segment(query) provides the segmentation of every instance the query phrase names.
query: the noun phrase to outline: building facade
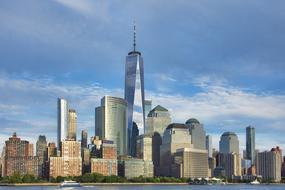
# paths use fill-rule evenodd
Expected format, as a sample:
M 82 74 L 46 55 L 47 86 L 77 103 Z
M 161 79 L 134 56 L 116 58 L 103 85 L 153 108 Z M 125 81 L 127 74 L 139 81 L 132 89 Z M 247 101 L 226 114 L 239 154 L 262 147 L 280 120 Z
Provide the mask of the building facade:
M 211 158 L 213 157 L 213 149 L 212 140 L 212 136 L 208 135 L 206 137 L 206 148 L 208 152 L 208 157 Z
M 186 121 L 186 125 L 188 126 L 190 133 L 192 137 L 191 140 L 192 140 L 191 142 L 196 149 L 201 149 L 205 150 L 206 148 L 206 134 L 204 130 L 203 125 L 196 119 L 192 118 Z
M 38 176 L 43 177 L 44 177 L 46 172 L 45 169 L 46 169 L 45 164 L 46 159 L 47 155 L 47 144 L 46 137 L 40 135 L 37 141 L 36 146 L 36 155 L 38 158 L 39 165 L 38 168 L 39 171 Z
M 143 59 L 140 52 L 136 51 L 135 35 L 136 33 L 134 29 L 134 42 L 133 51 L 129 52 L 126 58 L 125 69 L 125 93 L 124 97 L 127 102 L 128 117 L 127 121 L 129 138 L 128 140 L 129 144 L 128 151 L 129 149 L 129 154 L 134 156 L 136 155 L 132 152 L 131 146 L 132 138 L 131 133 L 132 135 L 133 121 L 138 125 L 139 129 L 145 130 L 145 103 L 144 80 L 144 66 Z
M 272 148 L 271 151 L 267 151 L 258 153 L 257 160 L 257 174 L 262 176 L 262 179 L 266 181 L 268 180 L 269 181 L 279 182 L 281 181 L 281 177 L 282 157 L 282 152 L 280 148 L 278 147 L 274 148 Z
M 255 164 L 255 128 L 251 126 L 248 126 L 246 129 L 246 158 L 250 160 L 253 165 Z
M 69 109 L 68 114 L 68 126 L 67 139 L 70 140 L 74 140 L 76 141 L 77 124 L 77 115 L 75 110 L 73 109 Z
M 127 119 L 127 103 L 124 99 L 115 97 L 107 96 L 106 96 L 101 99 L 101 106 L 97 108 L 96 107 L 95 126 L 95 130 L 96 136 L 99 136 L 101 140 L 102 139 L 107 139 L 113 141 L 117 144 L 117 149 L 118 155 L 126 155 L 128 152 L 128 146 Z
M 159 105 L 158 105 L 148 113 L 147 118 L 147 127 L 146 132 L 147 134 L 151 134 L 155 132 L 158 132 L 161 136 L 162 138 L 164 131 L 169 124 L 171 124 L 171 119 L 169 111 L 165 108 Z
M 229 153 L 234 153 L 232 152 L 239 154 L 239 142 L 238 138 L 236 134 L 232 132 L 226 132 L 224 133 L 223 133 L 220 139 L 219 143 L 219 147 L 220 153 L 228 154 Z
M 145 135 L 140 135 L 137 139 L 137 143 L 136 157 L 142 159 L 146 161 L 152 161 L 152 135 L 148 135 L 144 134 Z
M 65 140 L 67 136 L 68 124 L 68 104 L 66 100 L 62 98 L 58 98 L 57 105 L 57 121 L 58 119 L 57 128 L 57 146 L 60 150 L 61 144 L 61 142 Z
M 82 130 L 81 133 L 81 148 L 87 148 L 88 146 L 88 134 L 87 130 Z

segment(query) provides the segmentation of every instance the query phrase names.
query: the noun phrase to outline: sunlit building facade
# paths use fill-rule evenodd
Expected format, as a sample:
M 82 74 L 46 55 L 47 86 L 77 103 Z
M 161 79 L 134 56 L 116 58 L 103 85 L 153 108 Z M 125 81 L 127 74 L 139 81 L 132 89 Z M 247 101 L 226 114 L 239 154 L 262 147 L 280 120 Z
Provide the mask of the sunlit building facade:
M 61 142 L 65 140 L 67 136 L 68 122 L 68 104 L 66 100 L 62 98 L 58 98 L 57 107 L 57 117 L 58 121 L 57 126 L 57 147 L 61 148 Z

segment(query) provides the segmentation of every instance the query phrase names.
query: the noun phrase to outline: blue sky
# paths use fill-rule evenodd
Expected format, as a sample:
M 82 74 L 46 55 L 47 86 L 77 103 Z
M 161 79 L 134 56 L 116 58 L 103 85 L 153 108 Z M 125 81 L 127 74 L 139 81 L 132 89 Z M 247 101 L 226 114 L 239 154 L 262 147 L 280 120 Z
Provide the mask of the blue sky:
M 178 0 L 174 2 L 170 0 L 146 0 L 142 1 L 132 0 L 114 0 L 110 1 L 98 0 L 53 0 L 47 1 L 29 0 L 25 1 L 4 0 L 0 2 L 0 136 L 1 145 L 15 130 L 19 136 L 34 142 L 38 135 L 46 134 L 49 141 L 56 141 L 56 97 L 65 97 L 72 108 L 78 111 L 78 135 L 81 129 L 88 129 L 89 136 L 94 135 L 94 109 L 104 95 L 110 95 L 123 97 L 125 57 L 132 47 L 132 29 L 133 19 L 137 24 L 137 46 L 144 58 L 145 66 L 145 79 L 146 97 L 153 100 L 154 105 L 159 104 L 169 109 L 174 122 L 185 122 L 188 118 L 195 117 L 203 123 L 207 133 L 213 135 L 214 143 L 217 149 L 219 136 L 225 131 L 235 131 L 239 137 L 242 150 L 245 146 L 245 126 L 252 125 L 256 127 L 257 148 L 263 150 L 278 145 L 285 149 L 285 140 L 283 135 L 285 131 L 285 34 L 285 2 L 281 0 L 272 1 L 258 0 L 245 1 L 237 0 L 198 0 Z

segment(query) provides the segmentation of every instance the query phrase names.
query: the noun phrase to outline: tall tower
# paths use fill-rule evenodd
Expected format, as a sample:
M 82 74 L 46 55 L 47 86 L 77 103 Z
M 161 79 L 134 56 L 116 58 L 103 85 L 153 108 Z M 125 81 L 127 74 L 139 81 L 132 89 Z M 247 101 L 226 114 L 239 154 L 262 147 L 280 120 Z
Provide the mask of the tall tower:
M 57 106 L 58 118 L 57 116 L 58 121 L 57 130 L 57 146 L 60 150 L 61 144 L 61 142 L 65 140 L 67 136 L 68 124 L 68 105 L 66 100 L 62 98 L 58 98 Z
M 255 165 L 255 128 L 250 126 L 249 125 L 246 129 L 246 155 L 247 159 L 250 159 L 251 160 L 251 164 L 254 165 Z
M 68 116 L 68 130 L 67 139 L 72 140 L 76 140 L 76 134 L 77 126 L 76 128 L 77 116 L 76 111 L 73 109 L 69 109 Z
M 140 52 L 136 50 L 136 27 L 134 24 L 134 36 L 133 51 L 129 52 L 126 58 L 125 71 L 125 100 L 127 101 L 128 111 L 128 142 L 134 142 L 131 135 L 132 133 L 133 121 L 138 125 L 139 129 L 143 129 L 145 132 L 145 105 L 144 82 L 144 72 L 143 59 Z M 128 151 L 130 155 L 133 155 L 131 147 L 131 143 L 128 143 Z

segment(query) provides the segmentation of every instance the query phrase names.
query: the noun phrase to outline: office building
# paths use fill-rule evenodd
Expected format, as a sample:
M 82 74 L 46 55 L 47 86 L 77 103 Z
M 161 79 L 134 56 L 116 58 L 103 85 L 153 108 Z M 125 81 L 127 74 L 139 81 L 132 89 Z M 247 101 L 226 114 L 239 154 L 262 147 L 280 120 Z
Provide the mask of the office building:
M 236 177 L 240 177 L 241 175 L 241 158 L 239 154 L 234 152 L 226 154 L 224 154 L 224 162 L 225 176 L 230 179 L 234 179 Z
M 47 155 L 47 144 L 46 137 L 41 135 L 40 135 L 36 143 L 36 155 L 38 158 L 38 162 L 39 164 L 38 169 L 39 171 L 38 176 L 43 177 L 44 177 L 46 171 L 45 170 L 45 163 Z
M 152 100 L 145 100 L 145 113 L 146 117 L 148 114 L 152 109 Z
M 129 147 L 130 147 L 131 150 L 128 151 L 131 153 L 131 156 L 135 157 L 137 153 L 137 147 L 136 142 L 137 144 L 137 138 L 139 135 L 139 130 L 137 125 L 134 121 L 133 124 L 133 125 L 131 137 L 130 140 L 131 138 L 131 143 Z
M 208 172 L 209 168 L 208 163 L 208 154 L 207 150 L 203 149 L 185 148 L 181 148 L 183 149 L 178 149 L 174 155 L 174 164 L 172 167 L 172 176 L 179 178 L 193 178 L 191 179 L 200 178 L 205 178 L 209 176 Z
M 97 151 L 93 154 L 96 155 L 96 158 L 91 158 L 91 173 L 99 173 L 105 176 L 117 175 L 117 153 L 116 144 L 113 143 L 113 141 L 103 140 L 102 140 L 97 143 L 96 143 L 94 151 Z
M 257 160 L 257 174 L 262 176 L 262 179 L 265 181 L 281 182 L 281 177 L 282 157 L 282 152 L 280 148 L 278 147 L 275 148 L 272 148 L 271 151 L 267 151 L 258 153 Z
M 148 134 L 142 134 L 144 135 L 140 135 L 137 139 L 137 141 L 136 146 L 137 144 L 136 154 L 137 156 L 135 157 L 142 159 L 146 161 L 152 161 L 152 135 Z
M 178 149 L 187 148 L 193 148 L 193 146 L 191 143 L 191 135 L 188 128 L 189 127 L 184 124 L 172 123 L 166 129 L 164 133 L 162 141 L 162 145 L 160 147 L 160 170 L 159 168 L 160 175 L 167 176 L 173 176 L 172 173 L 171 167 L 173 163 L 174 157 L 174 155 Z
M 234 153 L 232 152 L 239 154 L 239 142 L 238 138 L 236 134 L 232 132 L 226 132 L 224 133 L 223 133 L 220 139 L 219 143 L 219 147 L 220 153 L 228 154 L 229 153 Z
M 81 133 L 81 148 L 87 148 L 88 146 L 88 134 L 87 130 L 82 130 Z
M 147 125 L 148 127 L 146 131 L 147 134 L 157 132 L 159 133 L 161 137 L 162 137 L 165 130 L 167 126 L 171 123 L 171 119 L 169 111 L 165 108 L 159 105 L 158 105 L 148 113 L 147 118 Z
M 70 176 L 78 176 L 82 175 L 82 165 L 81 150 L 81 146 L 80 142 L 74 141 L 70 141 L 66 140 L 61 142 L 62 146 L 61 149 L 61 153 L 60 157 L 50 157 L 49 162 L 49 176 L 55 178 L 59 176 L 65 177 Z
M 145 161 L 142 159 L 135 158 L 128 156 L 120 156 L 118 160 L 118 175 L 122 177 L 126 177 L 128 179 L 141 176 L 146 177 L 153 177 L 153 165 L 152 161 Z
M 196 119 L 192 118 L 188 120 L 187 119 L 186 124 L 189 129 L 190 133 L 192 137 L 191 140 L 192 140 L 191 143 L 193 144 L 194 148 L 199 149 L 206 149 L 206 134 L 204 130 L 203 125 Z
M 91 162 L 90 159 L 91 158 L 90 155 L 91 157 L 90 150 L 87 148 L 81 148 L 82 156 L 81 154 L 82 160 L 82 172 L 83 174 L 88 173 L 90 173 Z
M 128 138 L 129 146 L 128 144 L 129 155 L 136 155 L 132 152 L 131 142 L 133 142 L 132 137 L 133 121 L 138 125 L 138 128 L 145 132 L 145 105 L 144 82 L 144 66 L 143 59 L 140 52 L 136 50 L 136 32 L 134 26 L 134 36 L 133 51 L 129 52 L 126 58 L 125 71 L 125 99 L 127 102 L 128 117 L 127 122 L 128 129 L 129 139 Z
M 101 99 L 101 106 L 96 108 L 95 116 L 95 134 L 101 138 L 99 139 L 106 139 L 116 142 L 118 155 L 126 155 L 128 152 L 127 145 L 128 147 L 127 118 L 127 103 L 124 99 L 115 97 L 107 96 L 106 96 Z
M 250 163 L 255 164 L 255 128 L 251 126 L 248 126 L 246 129 L 246 159 L 252 160 L 250 161 L 252 162 Z
M 57 148 L 55 144 L 56 143 L 48 143 L 47 150 L 46 160 L 49 160 L 50 157 L 54 157 L 57 156 Z
M 38 167 L 39 163 L 38 162 L 38 157 L 33 156 L 33 145 L 28 142 L 29 141 L 22 140 L 14 133 L 12 137 L 9 138 L 9 140 L 5 141 L 5 146 L 3 150 L 2 173 L 3 177 L 10 176 L 17 172 L 21 175 L 29 174 L 33 174 L 34 176 L 38 176 Z
M 75 110 L 73 109 L 69 109 L 68 114 L 68 128 L 67 139 L 70 140 L 75 140 L 76 142 L 76 138 L 77 124 L 77 115 Z
M 67 136 L 68 124 L 68 104 L 66 100 L 62 98 L 58 98 L 57 105 L 57 121 L 58 119 L 57 128 L 57 146 L 60 150 L 61 144 L 61 142 L 65 140 Z
M 212 136 L 208 135 L 206 137 L 206 148 L 208 152 L 208 157 L 211 158 L 213 157 L 213 149 L 212 140 Z

